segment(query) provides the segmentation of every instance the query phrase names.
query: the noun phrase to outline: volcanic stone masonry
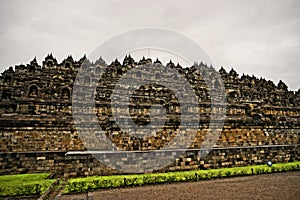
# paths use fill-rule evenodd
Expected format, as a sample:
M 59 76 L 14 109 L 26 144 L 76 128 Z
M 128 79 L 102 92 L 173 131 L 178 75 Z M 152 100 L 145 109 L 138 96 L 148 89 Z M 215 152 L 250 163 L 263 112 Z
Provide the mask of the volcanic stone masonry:
M 181 104 L 170 89 L 158 84 L 150 84 L 139 87 L 130 98 L 129 107 L 131 119 L 140 126 L 150 124 L 150 111 L 162 106 L 166 111 L 166 120 L 162 129 L 148 137 L 135 137 L 122 130 L 114 120 L 112 115 L 111 98 L 115 84 L 128 71 L 142 65 L 146 65 L 150 68 L 155 65 L 163 66 L 160 61 L 142 58 L 139 62 L 134 61 L 130 56 L 126 56 L 122 64 L 116 60 L 108 66 L 102 58 L 91 64 L 85 57 L 75 62 L 71 56 L 59 63 L 51 54 L 46 57 L 41 67 L 34 58 L 28 65 L 18 65 L 5 70 L 0 77 L 0 161 L 1 167 L 0 174 L 24 172 L 50 171 L 56 169 L 63 169 L 69 162 L 69 169 L 73 167 L 70 163 L 79 163 L 80 175 L 86 175 L 97 174 L 99 172 L 86 173 L 92 169 L 81 167 L 86 165 L 83 158 L 77 162 L 70 161 L 70 158 L 63 158 L 62 154 L 71 151 L 82 151 L 86 149 L 79 137 L 74 122 L 72 112 L 72 92 L 75 78 L 79 80 L 83 87 L 89 88 L 91 82 L 98 80 L 95 98 L 95 108 L 89 112 L 95 112 L 98 118 L 98 122 L 105 134 L 119 150 L 129 151 L 150 150 L 156 150 L 164 147 L 178 132 L 180 126 Z M 236 71 L 232 69 L 227 73 L 222 67 L 219 71 L 222 78 L 226 92 L 226 103 L 218 108 L 223 110 L 226 105 L 226 118 L 222 132 L 213 148 L 220 149 L 210 155 L 207 161 L 185 157 L 175 162 L 173 168 L 187 165 L 213 167 L 253 164 L 246 156 L 239 158 L 227 152 L 231 159 L 224 157 L 228 149 L 250 149 L 258 163 L 264 161 L 257 158 L 257 152 L 265 153 L 259 148 L 268 145 L 273 145 L 272 150 L 276 154 L 276 146 L 281 145 L 279 152 L 285 158 L 276 160 L 277 162 L 299 160 L 300 106 L 300 90 L 291 92 L 281 80 L 276 86 L 272 81 L 247 75 L 239 76 Z M 195 66 L 185 68 L 174 64 L 170 61 L 166 66 L 176 70 L 188 80 L 198 98 L 200 117 L 199 127 L 196 137 L 190 146 L 191 150 L 201 149 L 202 144 L 209 129 L 210 115 L 212 111 L 210 91 L 201 75 Z M 200 62 L 200 66 L 204 71 L 206 76 L 212 76 L 213 69 Z M 88 73 L 92 72 L 92 76 L 76 77 L 80 67 Z M 94 150 L 104 150 L 105 146 L 95 143 Z M 145 79 L 137 73 L 133 80 Z M 34 163 L 31 159 L 35 159 L 37 167 L 32 167 L 29 163 Z M 216 81 L 213 86 L 217 89 L 221 85 Z M 282 149 L 284 145 L 289 146 L 288 152 Z M 219 156 L 224 161 L 213 161 Z M 83 103 L 85 97 L 79 97 Z M 102 73 L 103 66 L 107 70 Z

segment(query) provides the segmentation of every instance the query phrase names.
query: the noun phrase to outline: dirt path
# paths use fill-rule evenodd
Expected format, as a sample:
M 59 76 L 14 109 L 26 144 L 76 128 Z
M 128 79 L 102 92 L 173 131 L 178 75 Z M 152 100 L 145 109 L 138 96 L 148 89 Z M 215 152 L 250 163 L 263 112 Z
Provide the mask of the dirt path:
M 130 188 L 126 188 L 105 190 L 89 193 L 90 199 L 98 200 L 103 199 L 112 200 L 124 200 L 139 199 L 143 200 L 152 199 L 191 199 L 195 200 L 202 199 L 282 199 L 300 199 L 300 172 L 287 172 L 285 173 L 280 173 L 260 175 L 244 177 L 240 177 L 225 179 L 221 179 L 209 181 L 194 182 L 188 183 L 168 184 Z M 79 195 L 74 195 L 62 196 L 61 200 L 71 200 L 88 199 L 86 194 L 81 194 Z

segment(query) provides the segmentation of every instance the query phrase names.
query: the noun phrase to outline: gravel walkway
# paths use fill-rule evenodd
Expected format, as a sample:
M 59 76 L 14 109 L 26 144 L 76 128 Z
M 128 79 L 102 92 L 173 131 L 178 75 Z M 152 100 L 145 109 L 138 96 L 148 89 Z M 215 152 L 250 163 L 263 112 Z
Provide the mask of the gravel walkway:
M 227 179 L 219 179 L 215 180 L 185 183 L 169 184 L 147 186 L 132 188 L 125 188 L 105 190 L 76 195 L 64 195 L 59 199 L 66 200 L 74 200 L 89 199 L 100 200 L 104 199 L 109 200 L 124 200 L 139 199 L 143 200 L 162 199 L 192 199 L 194 200 L 203 199 L 277 199 L 286 200 L 284 199 L 296 200 L 300 200 L 300 172 L 287 172 L 285 173 L 278 173 L 252 176 L 231 178 Z

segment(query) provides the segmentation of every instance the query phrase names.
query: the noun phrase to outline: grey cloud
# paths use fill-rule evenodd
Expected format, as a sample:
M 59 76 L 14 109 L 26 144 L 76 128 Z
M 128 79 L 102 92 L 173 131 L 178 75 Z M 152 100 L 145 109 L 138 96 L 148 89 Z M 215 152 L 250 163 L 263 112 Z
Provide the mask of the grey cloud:
M 300 2 L 296 0 L 276 1 L 265 0 L 243 1 L 234 0 L 222 1 L 167 1 L 157 2 L 145 0 L 113 1 L 73 1 L 69 0 L 55 1 L 39 1 L 35 0 L 19 1 L 1 0 L 0 5 L 0 65 L 1 71 L 10 66 L 21 63 L 27 63 L 36 55 L 40 63 L 46 55 L 51 52 L 60 60 L 64 59 L 67 55 L 71 54 L 78 60 L 84 53 L 88 54 L 104 41 L 121 32 L 143 27 L 165 27 L 183 33 L 201 45 L 208 53 L 218 69 L 222 64 L 228 71 L 232 66 L 240 73 L 254 74 L 278 82 L 280 78 L 287 83 L 291 89 L 295 90 L 299 88 L 299 78 L 298 80 L 300 57 Z

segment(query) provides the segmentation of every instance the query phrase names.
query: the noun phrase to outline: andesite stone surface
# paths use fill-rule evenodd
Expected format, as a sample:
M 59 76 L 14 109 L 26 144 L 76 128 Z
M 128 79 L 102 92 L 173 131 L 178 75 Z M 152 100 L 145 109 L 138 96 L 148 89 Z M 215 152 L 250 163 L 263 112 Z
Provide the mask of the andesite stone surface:
M 146 65 L 150 68 L 154 65 L 162 65 L 159 61 L 153 62 L 149 59 L 144 58 L 138 62 L 134 61 L 130 56 L 126 56 L 122 65 L 117 60 L 108 65 L 101 58 L 94 63 L 90 63 L 85 57 L 75 62 L 71 56 L 59 63 L 52 55 L 48 55 L 40 66 L 35 59 L 28 64 L 11 67 L 4 71 L 0 77 L 0 163 L 1 167 L 0 174 L 27 172 L 65 170 L 66 176 L 118 173 L 113 170 L 106 169 L 105 166 L 88 168 L 96 163 L 91 156 L 83 155 L 64 155 L 69 151 L 81 151 L 86 150 L 84 143 L 80 139 L 74 123 L 72 112 L 72 91 L 75 79 L 81 80 L 82 86 L 88 89 L 92 81 L 97 80 L 98 84 L 95 96 L 95 108 L 89 112 L 96 114 L 100 125 L 105 134 L 120 151 L 137 151 L 158 150 L 171 141 L 178 132 L 180 126 L 181 104 L 190 102 L 179 102 L 170 89 L 158 84 L 152 84 L 144 85 L 135 91 L 128 103 L 131 119 L 137 124 L 142 126 L 150 123 L 150 109 L 155 111 L 156 106 L 165 108 L 167 117 L 163 128 L 151 136 L 139 138 L 122 131 L 112 116 L 111 97 L 115 85 L 126 72 L 140 65 Z M 300 126 L 300 91 L 289 91 L 287 85 L 281 81 L 276 85 L 271 81 L 247 75 L 239 76 L 234 69 L 227 72 L 222 68 L 218 71 L 222 78 L 226 92 L 226 104 L 212 109 L 226 109 L 226 118 L 222 132 L 211 153 L 205 158 L 199 158 L 199 151 L 209 129 L 209 124 L 211 120 L 211 92 L 204 79 L 195 66 L 184 68 L 171 62 L 166 65 L 175 70 L 188 80 L 199 100 L 200 119 L 196 118 L 190 121 L 199 121 L 199 128 L 196 136 L 190 147 L 192 156 L 185 155 L 177 160 L 168 170 L 180 170 L 193 166 L 192 168 L 201 168 L 242 165 L 246 165 L 265 162 L 265 159 L 272 159 L 276 162 L 299 160 Z M 208 77 L 212 75 L 214 69 L 201 63 L 200 66 Z M 93 76 L 83 77 L 76 77 L 79 67 L 88 73 L 92 72 Z M 105 150 L 106 146 L 98 142 L 94 142 L 94 150 Z M 131 79 L 148 79 L 138 74 Z M 218 89 L 220 83 L 214 82 L 212 88 Z M 104 65 L 106 69 L 100 78 L 99 74 Z M 270 145 L 271 151 L 266 151 L 264 145 Z M 78 103 L 85 103 L 83 95 Z M 87 160 L 82 158 L 88 156 Z M 90 165 L 88 159 L 92 160 Z

